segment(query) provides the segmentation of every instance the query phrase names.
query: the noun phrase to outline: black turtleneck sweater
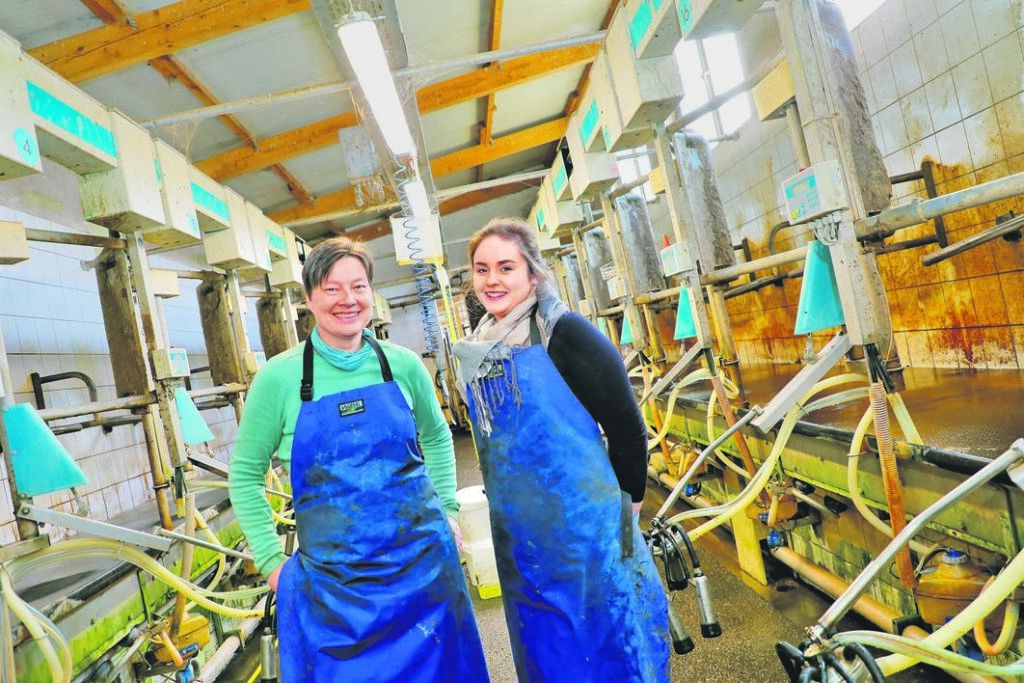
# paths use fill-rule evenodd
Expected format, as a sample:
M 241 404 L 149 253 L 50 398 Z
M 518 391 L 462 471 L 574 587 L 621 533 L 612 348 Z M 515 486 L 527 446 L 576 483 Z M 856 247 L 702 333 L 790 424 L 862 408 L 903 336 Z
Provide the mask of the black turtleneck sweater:
M 646 488 L 648 454 L 646 425 L 633 392 L 626 369 L 618 352 L 612 343 L 584 317 L 576 313 L 566 313 L 555 325 L 549 341 L 547 351 L 557 369 L 574 394 L 602 429 L 607 439 L 609 457 L 621 490 L 629 494 L 634 502 L 641 502 Z

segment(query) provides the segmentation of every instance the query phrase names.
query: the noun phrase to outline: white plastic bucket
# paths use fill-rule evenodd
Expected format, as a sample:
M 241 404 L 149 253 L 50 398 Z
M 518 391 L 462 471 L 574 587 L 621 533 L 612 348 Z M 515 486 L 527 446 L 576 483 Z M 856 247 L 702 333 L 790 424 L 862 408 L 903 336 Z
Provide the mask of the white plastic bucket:
M 465 545 L 470 545 L 480 541 L 489 541 L 491 537 L 489 521 L 489 507 L 483 486 L 471 486 L 456 491 L 456 497 L 460 505 L 458 519 L 463 535 Z

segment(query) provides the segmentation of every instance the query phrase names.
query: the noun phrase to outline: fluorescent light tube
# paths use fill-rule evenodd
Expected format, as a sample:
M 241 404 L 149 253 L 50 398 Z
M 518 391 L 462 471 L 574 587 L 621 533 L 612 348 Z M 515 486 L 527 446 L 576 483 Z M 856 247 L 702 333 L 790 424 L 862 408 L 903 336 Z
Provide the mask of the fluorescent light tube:
M 345 16 L 337 30 L 342 46 L 351 65 L 376 122 L 393 155 L 402 157 L 415 155 L 415 147 L 376 26 L 368 14 L 364 12 L 355 12 Z

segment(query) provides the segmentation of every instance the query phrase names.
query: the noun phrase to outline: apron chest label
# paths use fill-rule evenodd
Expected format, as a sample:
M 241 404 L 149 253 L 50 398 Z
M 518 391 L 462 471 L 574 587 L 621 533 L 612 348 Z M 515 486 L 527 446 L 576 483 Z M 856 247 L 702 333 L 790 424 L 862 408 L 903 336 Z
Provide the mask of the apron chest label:
M 365 412 L 365 407 L 363 398 L 353 401 L 342 403 L 338 406 L 340 416 L 343 417 L 351 416 Z

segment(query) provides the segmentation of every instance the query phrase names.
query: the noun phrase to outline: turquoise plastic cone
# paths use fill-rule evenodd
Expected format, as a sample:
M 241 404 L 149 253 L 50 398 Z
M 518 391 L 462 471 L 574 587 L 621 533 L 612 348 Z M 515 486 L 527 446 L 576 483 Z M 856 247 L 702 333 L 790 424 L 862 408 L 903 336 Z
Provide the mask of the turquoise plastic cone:
M 697 336 L 689 290 L 685 287 L 680 287 L 680 294 L 678 299 L 676 324 L 674 334 L 674 340 L 681 340 Z
M 175 392 L 175 401 L 179 417 L 180 426 L 184 442 L 188 445 L 212 441 L 214 436 L 197 408 L 183 387 L 178 387 Z
M 622 332 L 620 338 L 620 345 L 625 345 L 634 342 L 633 335 L 629 321 L 628 316 L 624 314 L 623 319 L 623 323 Z
M 88 483 L 88 479 L 68 452 L 31 405 L 22 403 L 4 409 L 3 414 L 12 453 L 11 459 L 19 493 L 34 496 L 83 485 Z
M 598 318 L 598 326 L 601 332 L 607 337 L 609 337 L 609 333 L 608 328 L 606 322 L 604 318 Z
M 795 334 L 805 334 L 842 325 L 845 321 L 840 300 L 836 278 L 829 250 L 827 246 L 816 240 L 810 243 L 805 265 L 796 321 Z

